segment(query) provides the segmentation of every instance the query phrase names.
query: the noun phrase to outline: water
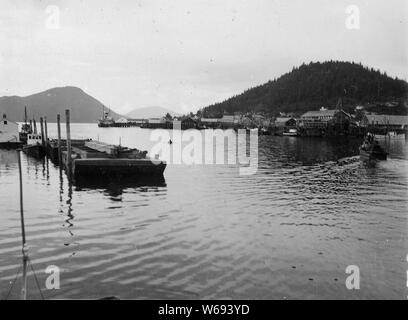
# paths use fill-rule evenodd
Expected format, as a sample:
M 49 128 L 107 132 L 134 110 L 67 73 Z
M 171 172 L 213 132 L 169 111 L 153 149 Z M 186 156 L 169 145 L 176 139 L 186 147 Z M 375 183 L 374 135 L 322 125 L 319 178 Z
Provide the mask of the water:
M 408 148 L 405 139 L 383 142 L 390 152 L 389 160 L 373 166 L 360 163 L 358 155 L 359 141 L 311 139 L 284 137 L 262 136 L 259 140 L 259 167 L 256 175 L 240 176 L 237 167 L 232 165 L 203 166 L 168 165 L 162 181 L 82 186 L 71 186 L 63 173 L 48 160 L 35 160 L 22 154 L 26 227 L 30 258 L 45 297 L 49 299 L 72 298 L 98 298 L 112 295 L 122 298 L 205 299 L 375 299 L 386 298 L 405 299 L 408 294 L 406 284 L 408 244 L 407 225 Z M 0 150 L 0 299 L 6 296 L 21 264 L 21 250 L 17 158 L 15 151 Z M 149 141 L 150 131 L 136 128 L 120 128 L 100 129 L 93 125 L 74 124 L 71 129 L 75 137 L 90 137 L 118 144 L 120 136 L 123 145 L 148 149 L 153 143 Z M 45 290 L 45 282 L 48 276 L 44 271 L 50 264 L 60 267 L 60 290 Z M 345 268 L 353 264 L 360 268 L 360 290 L 347 290 Z M 28 279 L 29 299 L 40 299 L 32 271 Z M 19 275 L 9 298 L 18 298 L 22 280 Z M 50 124 L 49 135 L 55 135 L 55 125 Z

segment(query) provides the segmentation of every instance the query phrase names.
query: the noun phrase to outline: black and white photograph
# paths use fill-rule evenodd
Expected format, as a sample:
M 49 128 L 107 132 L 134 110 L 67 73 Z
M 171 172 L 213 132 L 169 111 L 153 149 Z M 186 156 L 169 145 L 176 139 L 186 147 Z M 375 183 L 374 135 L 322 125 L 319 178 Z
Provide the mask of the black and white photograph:
M 133 300 L 139 303 L 157 301 L 149 310 L 152 319 L 172 319 L 219 316 L 248 317 L 256 313 L 256 300 L 408 300 L 408 2 L 404 0 L 81 0 L 0 0 L 0 300 Z

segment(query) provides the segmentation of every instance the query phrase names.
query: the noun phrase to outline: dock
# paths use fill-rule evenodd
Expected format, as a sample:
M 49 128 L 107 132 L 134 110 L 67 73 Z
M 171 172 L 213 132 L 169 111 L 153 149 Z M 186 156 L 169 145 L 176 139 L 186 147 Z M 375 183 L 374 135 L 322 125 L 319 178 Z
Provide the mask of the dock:
M 49 139 L 46 119 L 41 118 L 41 143 L 35 146 L 45 151 L 41 155 L 47 155 L 51 161 L 66 171 L 68 176 L 76 180 L 91 178 L 103 179 L 107 181 L 111 179 L 122 178 L 132 179 L 137 178 L 151 179 L 163 176 L 167 163 L 158 159 L 152 159 L 147 156 L 147 151 L 142 151 L 135 148 L 130 148 L 119 145 L 114 145 L 90 139 L 71 139 L 70 122 L 70 112 L 66 109 L 66 139 L 61 139 L 61 130 L 60 115 L 57 116 L 58 139 Z
M 55 164 L 59 164 L 59 154 L 58 139 L 49 139 L 46 143 L 46 153 L 53 163 L 54 162 Z M 85 145 L 85 142 L 91 141 L 91 139 L 74 139 L 72 140 L 71 141 L 71 145 L 74 146 L 80 147 Z M 67 140 L 65 139 L 60 139 L 61 146 L 61 150 L 62 152 L 66 151 Z
M 62 165 L 72 176 L 75 180 L 81 177 L 103 177 L 116 178 L 129 177 L 152 176 L 162 176 L 166 167 L 166 162 L 158 160 L 154 160 L 147 157 L 147 152 L 120 146 L 90 140 L 86 141 L 82 144 L 72 144 L 71 160 L 69 158 L 68 151 L 62 151 Z

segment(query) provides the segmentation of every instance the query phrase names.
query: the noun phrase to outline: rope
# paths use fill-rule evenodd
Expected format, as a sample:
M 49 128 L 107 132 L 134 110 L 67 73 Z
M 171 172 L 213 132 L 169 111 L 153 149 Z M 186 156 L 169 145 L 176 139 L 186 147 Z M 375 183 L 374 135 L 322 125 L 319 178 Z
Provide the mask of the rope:
M 8 300 L 8 299 L 13 288 L 20 272 L 21 268 L 21 263 L 20 265 L 16 275 L 10 288 L 4 300 Z
M 38 289 L 40 293 L 42 300 L 46 300 L 45 299 L 40 286 L 39 283 L 39 282 L 34 269 L 32 265 L 31 260 L 32 259 L 28 258 L 28 261 L 30 265 L 31 269 L 33 272 L 34 276 L 37 286 Z

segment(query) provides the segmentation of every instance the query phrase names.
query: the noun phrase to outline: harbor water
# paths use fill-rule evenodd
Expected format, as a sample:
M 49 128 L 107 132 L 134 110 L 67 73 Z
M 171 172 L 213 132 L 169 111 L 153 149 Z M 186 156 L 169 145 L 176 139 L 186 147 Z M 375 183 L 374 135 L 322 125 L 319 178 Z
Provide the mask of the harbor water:
M 408 243 L 407 203 L 408 187 L 408 146 L 406 140 L 396 138 L 380 141 L 390 153 L 387 161 L 372 164 L 360 163 L 358 147 L 362 140 L 259 136 L 258 171 L 252 175 L 240 175 L 236 165 L 203 165 L 169 164 L 161 180 L 129 181 L 76 185 L 71 184 L 64 173 L 48 159 L 37 160 L 22 154 L 25 223 L 30 259 L 45 299 L 96 299 L 109 296 L 138 299 L 407 299 Z M 17 151 L 0 150 L 0 300 L 6 297 L 15 279 L 9 298 L 19 298 L 21 286 L 21 273 L 16 277 L 22 262 Z M 98 128 L 96 124 L 71 124 L 72 138 L 88 137 L 126 146 L 149 150 L 154 142 L 150 140 L 151 130 L 136 128 Z M 360 290 L 349 290 L 346 286 L 347 266 L 358 266 L 360 275 Z M 45 282 L 50 275 L 44 271 L 51 265 L 60 269 L 60 289 L 46 289 Z M 31 268 L 28 277 L 28 299 L 41 299 Z M 49 124 L 49 136 L 56 136 L 56 124 Z

